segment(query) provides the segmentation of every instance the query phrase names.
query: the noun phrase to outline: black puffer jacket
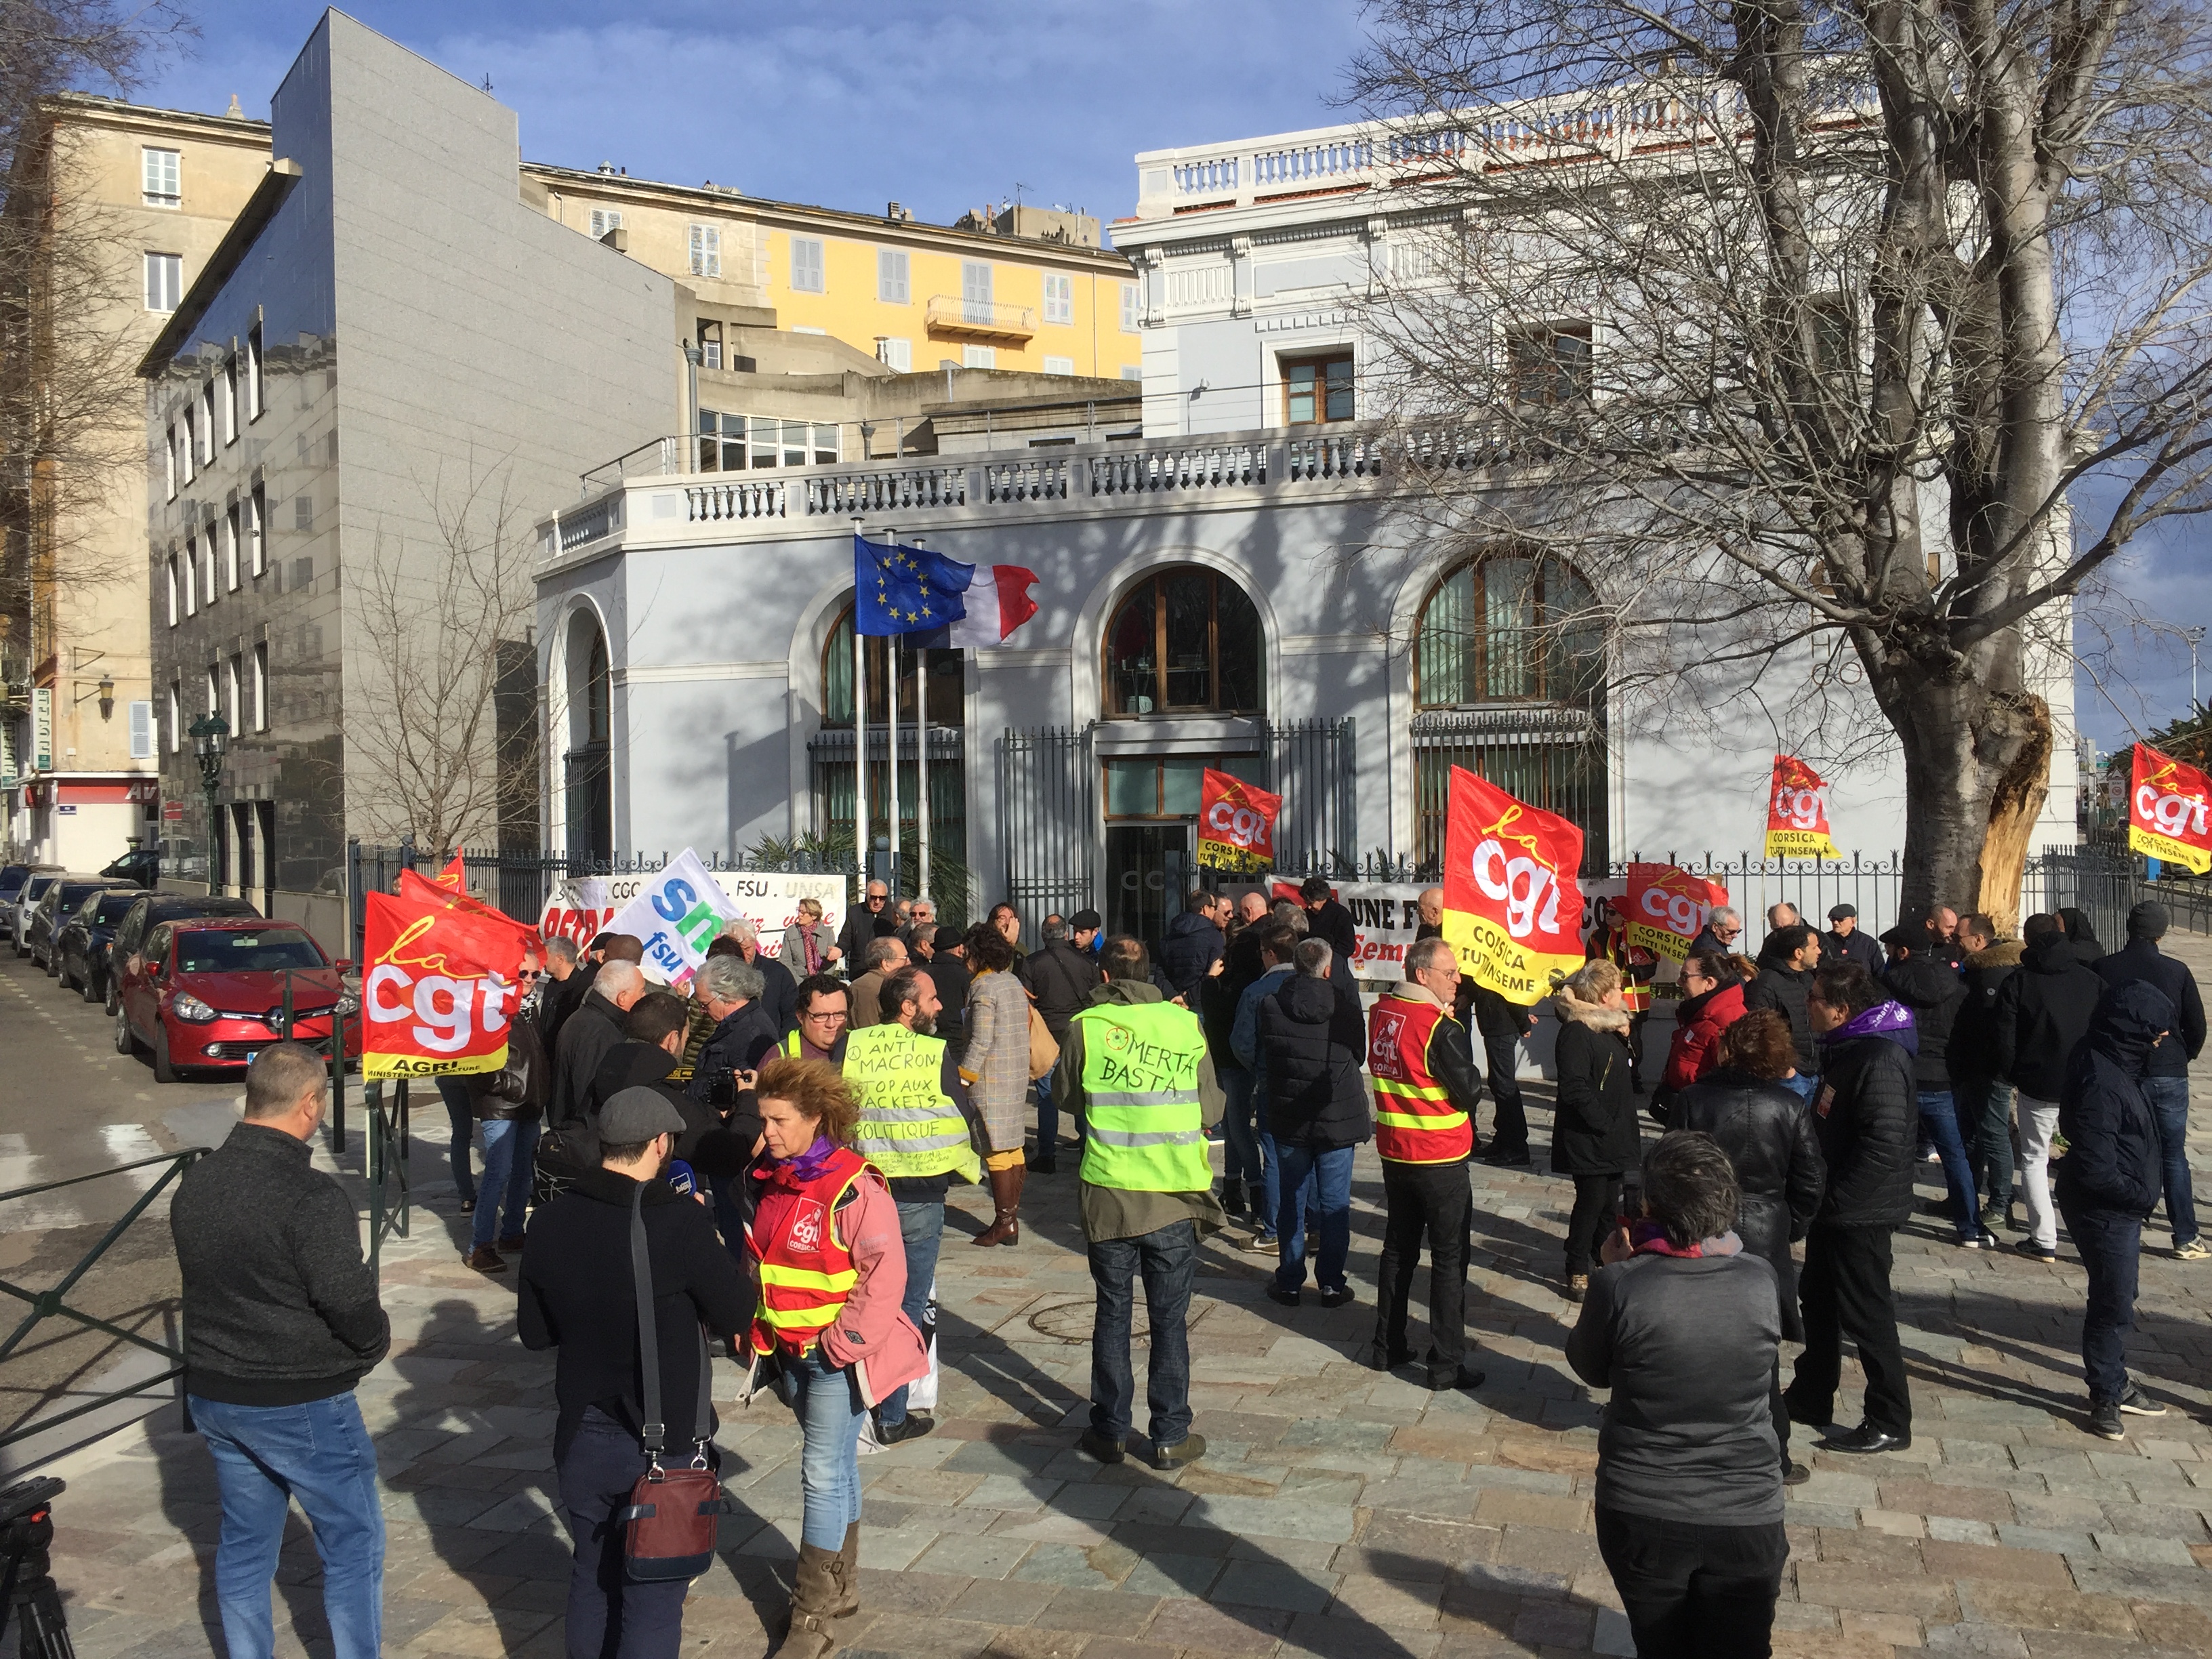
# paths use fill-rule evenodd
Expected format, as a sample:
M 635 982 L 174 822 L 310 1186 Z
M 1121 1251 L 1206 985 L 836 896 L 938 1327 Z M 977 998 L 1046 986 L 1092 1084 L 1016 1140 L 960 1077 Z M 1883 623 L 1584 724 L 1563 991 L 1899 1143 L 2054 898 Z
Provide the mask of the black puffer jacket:
M 1553 1001 L 1560 1024 L 1555 1051 L 1558 1084 L 1550 1164 L 1554 1172 L 1571 1176 L 1623 1173 L 1639 1165 L 1642 1147 L 1631 1079 L 1627 1012 L 1582 1003 L 1563 990 Z
M 1948 1057 L 1955 1021 L 1966 999 L 1966 986 L 1959 971 L 1942 957 L 1935 954 L 1923 955 L 1917 951 L 1891 963 L 1883 980 L 1892 996 L 1912 1012 L 1917 1034 L 1918 1051 L 1915 1064 L 1916 1084 L 1919 1091 L 1938 1092 L 1951 1090 L 1952 1079 Z
M 1747 1011 L 1763 1008 L 1781 1012 L 1789 1021 L 1797 1054 L 1797 1070 L 1808 1076 L 1818 1074 L 1823 1066 L 1820 1054 L 1814 1042 L 1807 1011 L 1807 999 L 1814 976 L 1812 972 L 1792 969 L 1784 963 L 1763 963 L 1758 975 L 1747 988 L 1744 1000 Z
M 1802 1237 L 1818 1210 L 1826 1180 L 1810 1106 L 1791 1090 L 1731 1070 L 1723 1070 L 1678 1094 L 1670 1121 L 1671 1128 L 1700 1131 L 1712 1137 L 1728 1155 L 1738 1180 L 1741 1208 L 1735 1228 L 1747 1252 L 1765 1259 L 1778 1275 L 1783 1335 L 1790 1340 L 1803 1340 L 1790 1243 Z
M 1267 1094 L 1267 1131 L 1279 1143 L 1326 1150 L 1357 1145 L 1370 1138 L 1371 1127 L 1361 1069 L 1366 1039 L 1358 1000 L 1342 997 L 1329 981 L 1295 974 L 1258 1001 L 1259 1036 Z
M 1194 911 L 1186 911 L 1169 921 L 1159 947 L 1157 968 L 1167 984 L 1166 994 L 1182 997 L 1193 1012 L 1197 1012 L 1197 991 L 1206 978 L 1212 964 L 1222 958 L 1226 944 L 1221 929 L 1210 919 Z
M 2149 1069 L 2154 1047 L 2172 1042 L 2177 1011 L 2162 992 L 2144 981 L 2133 981 L 2116 988 L 2105 998 L 2069 1066 L 2060 1100 L 2059 1128 L 2069 1142 L 2068 1155 L 2058 1162 L 2055 1182 L 2057 1199 L 2067 1208 L 2100 1209 L 2145 1218 L 2156 1206 L 2161 1194 L 2160 1142 L 2154 1114 L 2141 1085 Z
M 1890 1002 L 1856 1017 L 1823 1043 L 1820 1085 L 1813 1103 L 1816 1132 L 1827 1177 L 1816 1223 L 1828 1225 L 1896 1227 L 1913 1213 L 1914 1152 L 1917 1131 L 1917 1106 L 1909 1018 L 1899 1006 Z M 1894 1011 L 1899 1034 L 1877 1028 L 1884 1009 Z
M 1953 1024 L 1947 1057 L 1955 1088 L 1962 1090 L 1990 1085 L 1997 1076 L 1995 1008 L 1998 992 L 2020 965 L 2023 947 L 2016 941 L 1999 941 L 1966 957 L 1963 976 L 1966 994 Z
M 2020 968 L 2004 981 L 1995 999 L 1991 1026 L 1997 1076 L 2034 1099 L 2047 1102 L 2059 1099 L 2072 1054 L 2086 1032 L 2106 985 L 2103 980 L 2079 959 L 2074 942 L 2055 931 L 2027 942 Z

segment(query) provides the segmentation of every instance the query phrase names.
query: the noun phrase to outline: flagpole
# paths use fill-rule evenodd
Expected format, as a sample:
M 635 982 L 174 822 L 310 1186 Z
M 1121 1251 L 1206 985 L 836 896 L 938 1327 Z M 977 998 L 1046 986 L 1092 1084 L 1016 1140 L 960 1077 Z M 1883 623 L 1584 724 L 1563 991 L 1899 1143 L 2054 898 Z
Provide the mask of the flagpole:
M 899 687 L 899 647 L 902 635 L 894 633 L 887 638 L 887 702 L 889 769 L 887 793 L 888 840 L 890 858 L 889 890 L 896 899 L 900 887 L 901 820 L 899 807 L 899 722 L 896 706 Z M 886 526 L 885 543 L 895 550 L 897 546 L 896 530 Z
M 864 639 L 859 626 L 860 592 L 857 564 L 853 617 L 856 802 L 855 806 L 856 858 L 865 895 L 872 844 L 872 816 L 868 775 L 866 701 Z M 861 520 L 856 517 L 853 521 L 856 543 L 862 538 Z M 848 964 L 849 973 L 856 964 Z
M 918 643 L 915 648 L 915 688 L 917 714 L 918 779 L 916 800 L 918 877 L 916 897 L 926 900 L 929 897 L 930 819 L 931 816 L 927 748 L 928 720 L 926 699 L 926 666 L 927 647 Z M 915 538 L 916 547 L 926 545 L 926 538 Z

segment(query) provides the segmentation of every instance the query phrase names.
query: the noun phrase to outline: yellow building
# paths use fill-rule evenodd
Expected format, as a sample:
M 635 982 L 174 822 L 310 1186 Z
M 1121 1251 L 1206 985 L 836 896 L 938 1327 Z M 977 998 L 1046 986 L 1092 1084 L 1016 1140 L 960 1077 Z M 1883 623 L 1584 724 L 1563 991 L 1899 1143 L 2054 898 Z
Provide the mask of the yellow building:
M 20 855 L 94 870 L 123 853 L 159 811 L 150 671 L 144 391 L 132 372 L 269 167 L 270 130 L 264 122 L 138 106 L 95 96 L 69 94 L 46 101 L 5 185 L 11 232 L 43 220 L 53 230 L 45 264 L 26 276 L 40 300 L 34 326 L 0 368 L 11 385 L 49 387 L 48 406 L 70 411 L 50 428 L 25 422 L 0 435 L 9 453 L 0 496 L 8 598 L 0 641 L 8 703 L 0 724 L 0 837 Z
M 524 165 L 523 196 L 559 222 L 594 238 L 621 229 L 628 254 L 693 289 L 706 315 L 719 307 L 772 312 L 777 329 L 827 335 L 877 356 L 895 370 L 932 370 L 944 364 L 1116 380 L 1142 378 L 1136 275 L 1123 255 L 1098 247 L 1096 219 L 1013 207 L 993 217 L 990 229 L 923 225 L 893 202 L 881 216 L 763 200 L 714 185 L 689 187 L 631 179 L 622 173 Z

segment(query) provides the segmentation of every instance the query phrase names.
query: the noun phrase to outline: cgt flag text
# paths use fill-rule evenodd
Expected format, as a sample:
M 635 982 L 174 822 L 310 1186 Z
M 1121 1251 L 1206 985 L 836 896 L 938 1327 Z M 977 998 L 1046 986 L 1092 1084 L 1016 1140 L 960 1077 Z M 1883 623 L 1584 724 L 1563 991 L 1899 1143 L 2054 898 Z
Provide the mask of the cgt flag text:
M 1627 920 L 1627 943 L 1677 962 L 1681 961 L 1713 908 L 1728 903 L 1728 889 L 1672 866 L 1653 863 L 1630 863 L 1623 905 Z
M 365 1080 L 494 1072 L 505 1065 L 507 1051 L 507 1026 L 519 1003 L 519 975 L 527 932 L 503 916 L 485 916 L 459 907 L 441 890 L 440 902 L 371 892 L 366 895 L 363 1064 Z
M 1805 857 L 1835 860 L 1843 857 L 1832 838 L 1828 809 L 1828 786 L 1807 763 L 1794 757 L 1778 754 L 1774 757 L 1765 844 L 1765 857 Z
M 2145 744 L 2133 748 L 2129 821 L 2130 850 L 2181 864 L 2198 876 L 2212 871 L 2212 781 L 2206 774 Z
M 1195 862 L 1204 866 L 1242 874 L 1273 868 L 1274 862 L 1273 833 L 1281 805 L 1281 797 L 1209 767 L 1203 771 Z
M 1565 817 L 1528 805 L 1469 771 L 1455 766 L 1450 771 L 1442 932 L 1458 956 L 1462 972 L 1510 1002 L 1529 1006 L 1552 992 L 1552 974 L 1572 972 L 1586 960 L 1581 936 L 1584 907 L 1577 878 L 1583 852 L 1583 832 Z

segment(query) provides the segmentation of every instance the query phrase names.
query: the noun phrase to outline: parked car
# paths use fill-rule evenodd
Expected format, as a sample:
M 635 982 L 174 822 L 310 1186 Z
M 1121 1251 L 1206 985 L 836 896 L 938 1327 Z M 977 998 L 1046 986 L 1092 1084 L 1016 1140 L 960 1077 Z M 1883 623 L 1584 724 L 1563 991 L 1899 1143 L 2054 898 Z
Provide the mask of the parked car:
M 112 1018 L 118 1009 L 118 988 L 127 959 L 139 951 L 154 927 L 161 922 L 209 916 L 253 918 L 260 913 L 245 898 L 139 892 L 117 927 L 101 962 L 102 993 L 107 1014 Z
M 19 939 L 30 908 L 36 904 L 52 882 L 64 872 L 60 866 L 26 865 L 8 866 L 5 878 L 0 878 L 0 928 L 12 939 Z
M 282 1039 L 281 1016 L 287 975 L 290 979 L 295 1018 L 292 1038 L 328 1054 L 334 1007 L 347 1016 L 345 1054 L 349 1059 L 361 1053 L 357 999 L 344 988 L 339 967 L 306 930 L 295 924 L 252 918 L 204 917 L 159 922 L 149 932 L 141 948 L 121 963 L 116 1031 L 117 1051 L 127 1054 L 150 1047 L 156 1080 L 173 1083 L 189 1069 L 242 1071 L 258 1051 Z
M 58 971 L 52 945 L 61 927 L 87 896 L 118 885 L 106 878 L 77 872 L 66 872 L 51 884 L 28 914 L 16 943 L 17 956 L 29 955 L 51 977 Z
M 160 878 L 161 854 L 158 848 L 137 848 L 125 853 L 100 871 L 102 876 L 132 884 L 143 890 L 154 890 Z

